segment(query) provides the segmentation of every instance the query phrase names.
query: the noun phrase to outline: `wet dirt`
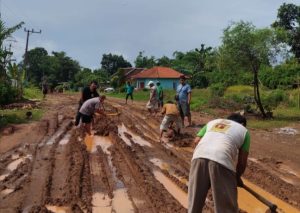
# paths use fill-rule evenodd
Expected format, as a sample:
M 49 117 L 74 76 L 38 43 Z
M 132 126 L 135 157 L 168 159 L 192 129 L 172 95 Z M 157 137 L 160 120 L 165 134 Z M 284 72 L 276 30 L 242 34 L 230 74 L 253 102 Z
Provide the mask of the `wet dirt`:
M 81 129 L 72 125 L 73 118 L 76 112 L 79 95 L 50 95 L 39 106 L 47 111 L 41 121 L 15 127 L 15 133 L 0 138 L 0 212 L 123 212 L 187 212 L 187 188 L 190 162 L 194 148 L 193 141 L 195 134 L 211 117 L 202 113 L 193 113 L 193 127 L 184 128 L 180 137 L 169 138 L 166 134 L 164 138 L 165 143 L 159 143 L 159 126 L 162 116 L 148 116 L 143 102 L 136 102 L 126 105 L 119 99 L 108 98 L 106 107 L 112 115 L 106 116 L 96 116 L 93 128 L 94 136 L 85 136 Z M 279 206 L 282 212 L 299 212 L 300 204 L 300 186 L 299 165 L 300 141 L 298 135 L 278 135 L 274 130 L 256 130 L 250 129 L 252 139 L 250 157 L 244 178 L 247 184 Z M 239 200 L 240 212 L 265 212 L 267 208 L 247 192 L 239 190 Z M 203 212 L 213 212 L 213 201 L 210 193 Z M 295 123 L 293 128 L 300 130 L 300 124 Z

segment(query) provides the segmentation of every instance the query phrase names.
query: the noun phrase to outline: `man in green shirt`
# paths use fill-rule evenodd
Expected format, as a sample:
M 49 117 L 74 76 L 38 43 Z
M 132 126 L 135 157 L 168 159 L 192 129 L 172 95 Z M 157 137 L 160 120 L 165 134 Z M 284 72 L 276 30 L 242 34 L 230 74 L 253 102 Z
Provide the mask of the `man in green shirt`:
M 128 97 L 130 96 L 133 104 L 133 96 L 134 86 L 131 85 L 130 81 L 128 81 L 126 87 L 125 86 L 126 92 L 126 105 L 127 103 Z
M 158 101 L 158 108 L 161 108 L 163 105 L 163 89 L 159 81 L 157 81 L 156 85 L 157 85 L 156 89 L 157 87 Z

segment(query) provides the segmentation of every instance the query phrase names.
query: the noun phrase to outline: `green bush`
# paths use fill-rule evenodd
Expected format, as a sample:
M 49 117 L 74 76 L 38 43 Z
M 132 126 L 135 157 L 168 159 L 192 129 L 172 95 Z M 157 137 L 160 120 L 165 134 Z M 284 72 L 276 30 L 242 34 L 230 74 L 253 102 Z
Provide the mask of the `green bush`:
M 222 97 L 224 95 L 225 91 L 226 88 L 225 88 L 224 84 L 220 83 L 215 83 L 217 84 L 213 84 L 208 88 L 210 88 L 210 92 L 212 97 Z
M 8 104 L 16 100 L 18 93 L 17 95 L 17 90 L 10 85 L 10 83 L 1 81 L 3 82 L 0 82 L 0 105 L 3 105 Z
M 29 87 L 25 88 L 24 87 L 24 91 L 23 98 L 28 99 L 42 99 L 43 95 L 42 96 L 42 91 L 36 87 L 32 86 Z
M 264 108 L 269 112 L 273 111 L 281 102 L 287 101 L 287 97 L 284 91 L 280 89 L 279 89 L 271 91 L 269 94 L 265 94 L 261 97 Z

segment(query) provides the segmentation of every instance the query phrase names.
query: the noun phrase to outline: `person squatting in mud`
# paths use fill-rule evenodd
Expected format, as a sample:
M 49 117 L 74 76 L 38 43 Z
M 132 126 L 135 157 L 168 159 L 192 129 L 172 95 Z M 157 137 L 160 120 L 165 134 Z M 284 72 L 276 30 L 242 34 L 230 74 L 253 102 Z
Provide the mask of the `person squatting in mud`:
M 179 135 L 182 127 L 181 123 L 180 114 L 177 107 L 175 103 L 171 101 L 168 101 L 167 103 L 163 105 L 161 113 L 163 115 L 165 115 L 161 123 L 160 128 L 160 135 L 159 142 L 162 142 L 162 138 L 163 132 L 165 132 L 170 129 L 172 131 L 174 131 L 173 127 L 173 123 L 175 123 L 176 124 L 175 135 Z
M 101 95 L 101 96 L 94 98 L 88 100 L 84 102 L 79 111 L 81 120 L 82 120 L 84 131 L 89 135 L 91 135 L 91 123 L 94 123 L 94 119 L 95 113 L 98 113 L 105 116 L 104 111 L 104 101 L 106 98 L 106 96 L 105 95 Z
M 226 119 L 218 119 L 208 122 L 198 133 L 194 141 L 197 145 L 193 154 L 189 176 L 188 197 L 188 213 L 201 213 L 203 208 L 209 188 L 211 187 L 214 204 L 214 212 L 219 213 L 227 213 L 238 212 L 237 195 L 237 186 L 242 187 L 243 183 L 240 176 L 244 173 L 246 167 L 250 144 L 250 136 L 248 131 L 245 127 L 247 122 L 245 117 L 237 113 L 233 113 Z
M 85 101 L 95 97 L 99 97 L 99 95 L 97 91 L 98 84 L 97 81 L 93 80 L 94 81 L 91 81 L 90 85 L 86 87 L 82 90 L 81 97 L 79 103 L 78 111 L 76 117 L 75 122 L 75 126 L 78 126 L 80 121 L 80 115 L 79 111 L 81 107 Z

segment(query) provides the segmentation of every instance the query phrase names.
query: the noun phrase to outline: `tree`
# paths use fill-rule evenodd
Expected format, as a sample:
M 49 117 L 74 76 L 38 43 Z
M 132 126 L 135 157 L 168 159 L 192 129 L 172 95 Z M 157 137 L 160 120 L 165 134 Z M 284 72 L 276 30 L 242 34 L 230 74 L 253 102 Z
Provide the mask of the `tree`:
M 14 86 L 17 92 L 17 99 L 21 99 L 21 98 L 23 94 L 23 83 L 25 79 L 25 70 L 20 66 L 19 66 L 15 63 L 11 64 L 10 62 L 7 68 L 8 72 L 7 72 L 9 77 L 10 77 L 13 82 L 13 86 Z
M 63 82 L 73 81 L 74 79 L 75 74 L 80 71 L 80 66 L 78 62 L 67 56 L 65 52 L 61 51 L 63 52 L 52 52 L 53 56 L 58 60 L 60 66 L 58 70 L 57 71 L 56 76 L 58 80 L 58 81 Z
M 122 55 L 114 55 L 110 53 L 108 54 L 103 54 L 101 62 L 102 69 L 106 70 L 106 71 L 110 76 L 117 72 L 118 69 L 121 68 L 132 67 L 130 63 L 124 59 Z
M 48 56 L 48 52 L 43 48 L 41 47 L 37 47 L 33 49 L 32 49 L 27 52 L 27 72 L 28 78 L 33 84 L 38 85 L 40 81 L 41 82 L 43 77 L 45 74 L 49 74 L 49 67 L 45 65 Z
M 17 30 L 21 28 L 24 23 L 25 22 L 21 22 L 13 27 L 7 28 L 2 20 L 0 20 L 0 80 L 5 80 L 7 76 L 6 75 L 6 66 L 8 63 L 8 57 L 10 57 L 13 53 L 9 51 L 4 48 L 3 44 L 6 39 L 10 38 L 13 33 Z
M 270 59 L 274 59 L 278 50 L 276 44 L 276 37 L 275 32 L 270 29 L 256 29 L 251 23 L 240 21 L 242 22 L 234 23 L 227 27 L 224 31 L 222 42 L 224 42 L 220 48 L 220 52 L 222 56 L 223 64 L 229 66 L 228 69 L 248 70 L 253 72 L 253 78 L 254 98 L 259 109 L 263 117 L 266 119 L 267 115 L 261 102 L 259 87 L 258 74 L 259 70 L 262 65 L 270 65 Z
M 145 56 L 143 56 L 143 52 L 144 54 L 143 50 L 141 53 L 140 51 L 134 62 L 135 63 L 135 67 L 140 68 L 151 68 L 156 65 L 155 58 L 154 56 L 149 57 Z
M 290 46 L 291 47 L 291 51 L 295 56 L 297 59 L 299 63 L 300 61 L 300 4 L 298 7 L 297 5 L 284 3 L 278 10 L 277 16 L 277 20 L 271 25 L 275 28 L 282 28 L 287 31 L 288 36 L 287 38 L 287 42 Z
M 162 56 L 162 57 L 156 60 L 157 61 L 156 64 L 158 66 L 171 67 L 172 65 L 172 60 L 166 56 Z
M 193 51 L 189 51 L 186 55 L 186 60 L 188 60 L 192 66 L 191 85 L 192 87 L 196 86 L 196 81 L 199 85 L 200 82 L 196 80 L 196 78 L 197 76 L 201 78 L 201 77 L 200 73 L 205 71 L 205 66 L 207 62 L 207 59 L 210 54 L 212 54 L 212 47 L 205 47 L 205 45 L 203 44 L 201 44 L 201 48 L 199 49 L 197 48 Z

